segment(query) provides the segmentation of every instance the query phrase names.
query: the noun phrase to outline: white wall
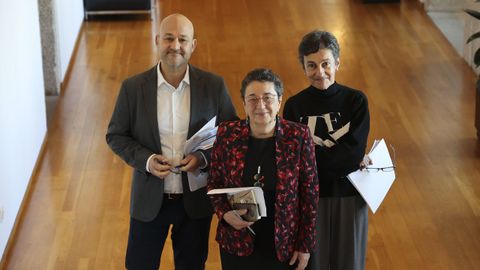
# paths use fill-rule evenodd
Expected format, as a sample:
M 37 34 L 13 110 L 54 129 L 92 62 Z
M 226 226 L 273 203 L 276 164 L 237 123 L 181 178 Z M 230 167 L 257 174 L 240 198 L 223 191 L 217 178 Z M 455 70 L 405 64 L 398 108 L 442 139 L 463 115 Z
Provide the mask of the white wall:
M 46 121 L 45 104 L 39 22 L 37 4 L 37 0 L 7 1 L 1 0 L 0 5 L 0 65 L 0 210 L 4 209 L 4 217 L 0 224 L 0 254 L 3 254 L 4 250 L 12 229 L 42 144 L 46 131 Z
M 82 23 L 84 14 L 83 5 L 83 0 L 53 0 L 55 9 L 55 20 L 57 36 L 58 45 L 60 57 L 61 80 L 63 83 L 69 63 L 71 59 L 76 40 Z
M 0 253 L 2 257 L 37 159 L 47 130 L 46 122 L 45 93 L 43 79 L 41 45 L 38 7 L 37 0 L 7 1 L 0 0 L 0 55 Z M 54 6 L 55 26 L 59 51 L 61 74 L 63 82 L 68 66 L 83 19 L 83 0 L 53 0 Z

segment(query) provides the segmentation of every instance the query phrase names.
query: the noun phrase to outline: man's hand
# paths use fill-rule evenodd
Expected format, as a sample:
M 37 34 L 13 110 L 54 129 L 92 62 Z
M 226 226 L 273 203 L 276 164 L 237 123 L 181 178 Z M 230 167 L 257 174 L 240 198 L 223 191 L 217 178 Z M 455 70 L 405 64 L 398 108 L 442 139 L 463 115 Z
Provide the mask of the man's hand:
M 161 155 L 154 155 L 149 161 L 148 167 L 151 174 L 155 175 L 156 176 L 161 179 L 163 179 L 171 173 L 170 170 L 172 167 L 169 160 L 165 157 Z
M 234 228 L 238 230 L 245 228 L 253 224 L 255 222 L 249 222 L 244 220 L 240 217 L 235 214 L 233 210 L 227 212 L 223 215 L 223 219 Z M 247 209 L 241 209 L 239 210 L 235 210 L 239 216 L 243 215 L 247 213 Z
M 310 257 L 310 253 L 303 253 L 298 251 L 294 251 L 294 253 L 289 263 L 291 265 L 293 265 L 298 259 L 298 264 L 295 270 L 304 270 L 307 265 Z
M 195 171 L 199 168 L 201 161 L 197 155 L 192 154 L 188 154 L 185 158 L 180 161 L 180 170 L 182 171 L 191 172 Z

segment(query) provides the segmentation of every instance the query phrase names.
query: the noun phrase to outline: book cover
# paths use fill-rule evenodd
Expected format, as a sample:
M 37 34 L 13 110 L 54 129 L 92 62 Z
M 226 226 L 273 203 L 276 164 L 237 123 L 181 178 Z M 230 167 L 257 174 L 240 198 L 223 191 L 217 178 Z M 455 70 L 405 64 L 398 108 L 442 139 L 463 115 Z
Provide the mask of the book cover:
M 247 213 L 241 216 L 244 220 L 253 222 L 258 220 L 261 218 L 260 209 L 255 196 L 255 192 L 252 190 L 245 190 L 247 191 L 242 191 L 235 193 L 226 195 L 233 210 L 247 209 Z
M 233 210 L 234 209 L 249 209 L 248 213 L 252 217 L 246 215 L 242 217 L 246 220 L 248 218 L 253 221 L 260 219 L 260 217 L 267 217 L 267 211 L 263 191 L 260 187 L 237 187 L 233 188 L 222 188 L 210 190 L 206 195 L 212 195 L 225 194 Z

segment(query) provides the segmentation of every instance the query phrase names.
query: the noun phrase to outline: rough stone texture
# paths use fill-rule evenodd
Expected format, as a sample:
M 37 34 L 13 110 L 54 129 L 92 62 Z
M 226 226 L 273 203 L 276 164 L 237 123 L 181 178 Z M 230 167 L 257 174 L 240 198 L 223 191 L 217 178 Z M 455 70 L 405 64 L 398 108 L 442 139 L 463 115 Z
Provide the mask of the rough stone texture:
M 40 28 L 42 48 L 43 70 L 45 90 L 45 96 L 59 95 L 60 91 L 60 82 L 61 82 L 59 66 L 59 55 L 57 41 L 58 36 L 56 32 L 54 0 L 38 0 L 39 15 L 40 21 Z

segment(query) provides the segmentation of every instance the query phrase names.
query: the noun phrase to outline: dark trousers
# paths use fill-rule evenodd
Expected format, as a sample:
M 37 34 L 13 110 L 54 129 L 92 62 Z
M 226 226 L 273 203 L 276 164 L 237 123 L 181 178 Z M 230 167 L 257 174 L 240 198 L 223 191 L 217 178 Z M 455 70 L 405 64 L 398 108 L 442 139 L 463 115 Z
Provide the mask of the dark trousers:
M 172 200 L 164 199 L 163 204 L 156 218 L 150 222 L 144 222 L 131 218 L 125 266 L 130 270 L 158 270 L 160 263 L 162 250 L 171 224 L 171 238 L 173 247 L 175 268 L 177 270 L 204 270 L 208 252 L 208 242 L 210 227 L 212 216 L 200 219 L 192 219 L 187 216 L 184 208 L 182 199 Z
M 316 226 L 317 232 L 317 237 L 316 246 L 311 255 L 307 269 L 316 270 L 364 270 L 365 266 L 368 229 L 368 208 L 361 195 L 356 196 L 342 197 L 321 197 L 319 201 L 318 213 Z

